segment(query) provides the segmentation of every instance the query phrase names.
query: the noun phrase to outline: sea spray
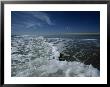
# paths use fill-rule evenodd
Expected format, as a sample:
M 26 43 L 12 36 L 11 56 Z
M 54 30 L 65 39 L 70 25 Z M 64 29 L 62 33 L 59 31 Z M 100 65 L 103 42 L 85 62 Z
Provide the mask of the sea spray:
M 70 62 L 66 61 L 59 61 L 58 58 L 60 54 L 56 45 L 55 47 L 54 44 L 50 43 L 44 38 L 42 36 L 38 37 L 24 36 L 20 38 L 21 39 L 17 38 L 17 37 L 12 40 L 12 48 L 11 59 L 12 63 L 11 66 L 11 70 L 12 76 L 17 77 L 66 77 L 64 76 L 71 77 L 95 77 L 99 76 L 99 70 L 98 70 L 91 65 L 86 65 L 83 63 L 75 61 Z

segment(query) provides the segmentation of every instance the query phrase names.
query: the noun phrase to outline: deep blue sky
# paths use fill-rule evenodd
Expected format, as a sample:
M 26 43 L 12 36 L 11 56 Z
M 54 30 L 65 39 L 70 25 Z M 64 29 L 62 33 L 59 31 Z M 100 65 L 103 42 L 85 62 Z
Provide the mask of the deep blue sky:
M 12 34 L 30 34 L 43 35 L 48 34 L 65 33 L 75 33 L 90 32 L 88 33 L 93 32 L 100 32 L 100 12 L 98 11 L 49 11 L 51 12 L 47 11 L 40 11 L 42 12 L 36 11 L 12 11 L 11 14 L 11 22 Z

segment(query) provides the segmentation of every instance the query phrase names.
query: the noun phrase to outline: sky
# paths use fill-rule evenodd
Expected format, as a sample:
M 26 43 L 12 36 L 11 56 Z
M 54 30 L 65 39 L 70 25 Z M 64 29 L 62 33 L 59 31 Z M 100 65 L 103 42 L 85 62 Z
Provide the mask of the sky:
M 52 34 L 69 33 L 99 33 L 100 31 L 100 12 L 98 11 L 12 11 L 11 14 L 11 28 L 12 34 L 23 35 L 45 35 Z

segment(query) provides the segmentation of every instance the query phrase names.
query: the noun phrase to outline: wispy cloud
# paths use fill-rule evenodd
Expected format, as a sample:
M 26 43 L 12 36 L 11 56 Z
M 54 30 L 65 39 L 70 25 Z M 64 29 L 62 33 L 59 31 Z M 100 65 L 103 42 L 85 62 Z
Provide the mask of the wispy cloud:
M 41 23 L 27 23 L 26 25 L 26 29 L 31 29 L 29 28 L 35 27 L 39 28 L 43 26 L 42 25 Z
M 51 20 L 50 15 L 45 12 L 33 11 L 15 11 L 13 12 L 12 13 L 12 22 L 11 26 L 12 30 L 12 33 L 18 32 L 22 33 L 22 31 L 31 32 L 33 31 L 38 32 L 44 30 L 42 29 L 47 29 L 44 27 L 50 26 L 50 28 L 53 24 L 54 25 L 53 21 Z
M 31 16 L 33 16 L 37 19 L 39 19 L 44 22 L 48 24 L 49 25 L 53 25 L 53 23 L 48 15 L 49 14 L 47 14 L 44 12 L 31 12 L 29 13 L 33 15 Z

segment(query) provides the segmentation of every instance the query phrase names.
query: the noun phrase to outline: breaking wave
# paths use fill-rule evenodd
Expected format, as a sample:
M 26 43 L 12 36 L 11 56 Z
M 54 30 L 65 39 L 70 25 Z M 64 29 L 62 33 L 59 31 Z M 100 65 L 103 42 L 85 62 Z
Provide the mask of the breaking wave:
M 13 38 L 12 36 L 11 51 L 11 76 L 16 77 L 67 77 L 95 77 L 99 76 L 99 70 L 91 65 L 85 65 L 84 63 L 76 61 L 73 61 L 69 62 L 65 60 L 66 61 L 59 61 L 60 52 L 61 51 L 57 49 L 60 47 L 55 46 L 55 44 L 50 42 L 46 40 L 47 39 L 41 36 L 40 37 L 20 36 L 14 36 Z M 57 37 L 56 39 L 59 41 L 59 40 Z

